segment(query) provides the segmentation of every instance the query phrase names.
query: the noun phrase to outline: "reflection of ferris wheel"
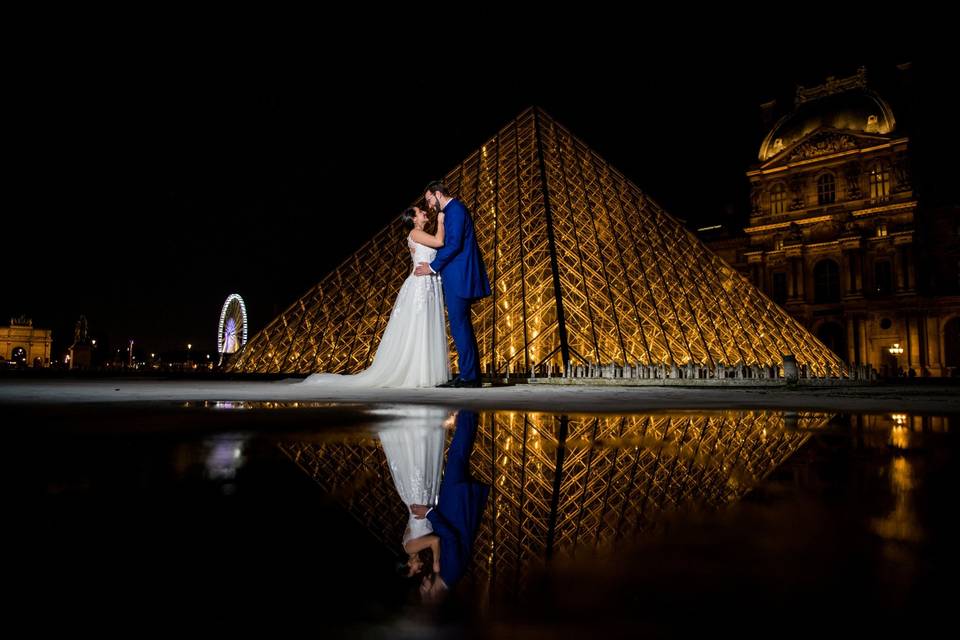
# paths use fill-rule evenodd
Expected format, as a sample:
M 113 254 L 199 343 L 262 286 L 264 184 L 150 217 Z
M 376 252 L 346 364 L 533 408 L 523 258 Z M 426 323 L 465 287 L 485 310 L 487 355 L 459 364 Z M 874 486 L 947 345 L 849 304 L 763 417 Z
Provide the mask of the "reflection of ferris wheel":
M 234 353 L 247 343 L 247 315 L 245 305 L 240 295 L 232 294 L 226 299 L 221 312 L 218 333 L 218 347 L 221 365 L 225 355 Z

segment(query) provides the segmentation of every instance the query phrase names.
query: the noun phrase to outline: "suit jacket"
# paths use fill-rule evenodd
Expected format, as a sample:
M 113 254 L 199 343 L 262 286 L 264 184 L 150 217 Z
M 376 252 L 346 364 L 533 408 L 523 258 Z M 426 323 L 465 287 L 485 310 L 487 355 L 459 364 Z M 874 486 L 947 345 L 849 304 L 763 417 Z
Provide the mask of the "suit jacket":
M 437 505 L 426 515 L 440 539 L 440 575 L 448 587 L 452 587 L 464 574 L 471 559 L 474 540 L 488 498 L 490 487 L 472 480 L 469 475 L 469 458 L 477 431 L 478 417 L 476 412 L 462 410 L 457 414 L 455 433 L 449 449 L 447 462 L 441 483 Z
M 439 248 L 433 261 L 430 265 L 433 270 L 441 275 L 444 294 L 474 300 L 491 295 L 490 285 L 484 263 L 477 244 L 472 220 L 463 203 L 457 199 L 453 199 L 444 207 L 445 219 L 445 235 L 443 247 Z

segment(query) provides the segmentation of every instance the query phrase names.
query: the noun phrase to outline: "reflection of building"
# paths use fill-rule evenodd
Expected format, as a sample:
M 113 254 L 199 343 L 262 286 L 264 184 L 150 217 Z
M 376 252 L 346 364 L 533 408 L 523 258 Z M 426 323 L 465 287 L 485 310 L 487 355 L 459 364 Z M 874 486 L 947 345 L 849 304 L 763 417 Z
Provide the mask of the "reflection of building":
M 915 192 L 911 174 L 913 144 L 887 100 L 868 87 L 864 67 L 853 76 L 841 79 L 828 78 L 825 84 L 810 88 L 798 87 L 793 107 L 771 127 L 759 150 L 759 163 L 746 172 L 752 186 L 751 216 L 742 242 L 729 238 L 706 242 L 849 364 L 869 363 L 888 375 L 912 368 L 920 375 L 950 375 L 952 368 L 960 368 L 960 210 L 925 206 Z M 910 74 L 909 65 L 903 65 L 897 73 Z
M 4 358 L 26 366 L 39 367 L 49 367 L 52 338 L 52 331 L 48 329 L 37 329 L 32 326 L 32 319 L 23 316 L 10 319 L 10 327 L 0 327 L 0 344 L 3 350 Z
M 443 179 L 471 211 L 478 241 L 494 293 L 473 306 L 482 370 L 487 373 L 562 371 L 564 364 L 665 364 L 781 364 L 783 354 L 792 353 L 816 375 L 841 372 L 842 361 L 784 311 L 710 251 L 691 232 L 593 151 L 539 109 L 527 109 L 469 156 Z M 356 372 L 370 364 L 391 311 L 396 292 L 411 270 L 399 221 L 386 227 L 249 341 L 228 368 L 240 371 Z
M 479 430 L 471 458 L 472 476 L 492 486 L 489 502 L 478 532 L 469 579 L 477 587 L 503 597 L 526 590 L 528 576 L 551 558 L 612 551 L 656 526 L 665 513 L 694 506 L 719 507 L 740 499 L 807 441 L 832 416 L 809 412 L 759 412 L 745 411 L 671 415 L 663 414 L 587 417 L 502 412 L 481 414 Z M 386 460 L 375 435 L 355 429 L 347 436 L 327 436 L 323 442 L 285 442 L 280 448 L 389 548 L 396 551 L 408 515 L 396 492 Z

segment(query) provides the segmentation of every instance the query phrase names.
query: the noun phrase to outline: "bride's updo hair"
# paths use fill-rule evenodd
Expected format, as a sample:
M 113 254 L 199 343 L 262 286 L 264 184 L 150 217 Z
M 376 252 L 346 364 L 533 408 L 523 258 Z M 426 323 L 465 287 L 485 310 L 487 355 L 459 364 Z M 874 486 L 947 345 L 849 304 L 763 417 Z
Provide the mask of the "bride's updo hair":
M 409 556 L 404 555 L 397 560 L 396 567 L 397 574 L 401 577 L 406 578 L 412 578 L 418 576 L 431 576 L 434 574 L 433 570 L 434 556 L 431 548 L 427 547 L 417 552 L 417 556 L 422 564 L 421 570 L 415 573 L 411 573 L 408 564 Z
M 405 230 L 408 231 L 412 230 L 415 226 L 416 210 L 414 207 L 409 207 L 403 211 L 400 217 Z

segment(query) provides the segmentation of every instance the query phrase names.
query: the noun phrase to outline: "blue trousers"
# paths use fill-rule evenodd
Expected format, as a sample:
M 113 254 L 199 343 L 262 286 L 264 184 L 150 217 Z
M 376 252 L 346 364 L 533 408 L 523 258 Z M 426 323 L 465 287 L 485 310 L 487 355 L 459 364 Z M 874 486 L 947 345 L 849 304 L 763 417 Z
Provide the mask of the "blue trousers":
M 445 301 L 447 308 L 451 332 L 458 355 L 459 374 L 461 379 L 465 381 L 474 381 L 480 379 L 479 353 L 475 335 L 472 325 L 470 309 L 472 300 L 453 295 L 445 296 Z

